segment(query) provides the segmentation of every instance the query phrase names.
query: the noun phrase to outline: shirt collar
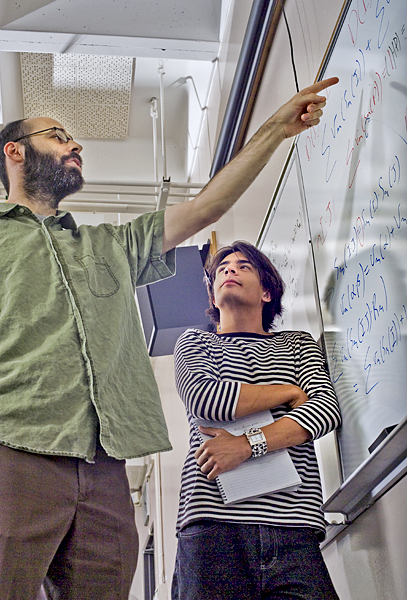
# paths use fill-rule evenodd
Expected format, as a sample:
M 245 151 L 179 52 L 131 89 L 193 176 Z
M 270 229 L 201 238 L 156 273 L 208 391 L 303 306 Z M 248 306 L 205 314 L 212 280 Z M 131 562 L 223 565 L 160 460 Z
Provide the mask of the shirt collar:
M 65 229 L 69 229 L 76 230 L 77 226 L 75 221 L 73 217 L 70 212 L 64 211 L 58 211 L 57 215 L 54 218 L 56 223 L 58 223 Z M 32 213 L 27 207 L 16 204 L 8 203 L 0 203 L 0 218 L 8 214 L 13 213 L 13 216 L 18 216 L 17 209 L 22 208 L 26 209 L 27 212 Z
M 4 216 L 13 210 L 18 205 L 14 204 L 4 203 L 0 203 L 0 217 L 2 217 Z

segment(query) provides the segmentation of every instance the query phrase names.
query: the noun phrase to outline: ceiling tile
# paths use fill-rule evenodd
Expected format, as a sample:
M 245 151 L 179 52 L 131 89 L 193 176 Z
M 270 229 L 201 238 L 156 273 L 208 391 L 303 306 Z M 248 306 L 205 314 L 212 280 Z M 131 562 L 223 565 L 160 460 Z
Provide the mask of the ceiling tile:
M 70 54 L 21 53 L 21 65 L 25 118 L 46 115 L 62 123 L 74 137 L 87 138 L 127 138 L 133 69 L 133 61 L 132 57 L 112 56 L 101 56 Z

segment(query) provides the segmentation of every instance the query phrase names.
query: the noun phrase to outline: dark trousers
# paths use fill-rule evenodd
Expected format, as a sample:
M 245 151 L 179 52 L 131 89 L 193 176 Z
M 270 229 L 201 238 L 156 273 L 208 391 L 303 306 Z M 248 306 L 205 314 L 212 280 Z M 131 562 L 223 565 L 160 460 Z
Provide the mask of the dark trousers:
M 198 521 L 184 528 L 179 534 L 177 555 L 172 590 L 172 600 L 339 600 L 337 596 L 321 554 L 318 541 L 312 529 L 304 528 L 291 528 L 214 522 L 216 521 Z
M 94 464 L 89 464 L 82 459 L 41 455 L 15 450 L 0 444 L 0 600 L 34 600 L 40 591 L 42 581 L 46 576 L 58 600 L 127 600 L 136 566 L 138 550 L 138 538 L 134 517 L 134 511 L 125 470 L 125 462 L 108 457 L 102 448 L 98 448 Z

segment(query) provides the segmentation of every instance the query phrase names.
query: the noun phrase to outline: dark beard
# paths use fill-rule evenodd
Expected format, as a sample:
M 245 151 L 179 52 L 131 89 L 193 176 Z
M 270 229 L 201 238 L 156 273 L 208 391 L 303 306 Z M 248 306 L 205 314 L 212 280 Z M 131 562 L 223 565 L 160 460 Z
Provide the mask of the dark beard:
M 74 157 L 79 159 L 82 164 L 79 154 L 73 152 L 66 156 L 63 156 L 60 161 L 51 153 L 42 153 L 36 150 L 31 144 L 27 144 L 25 148 L 24 175 L 24 179 L 23 188 L 27 196 L 33 200 L 47 205 L 54 209 L 57 209 L 60 201 L 67 196 L 76 192 L 82 188 L 84 181 L 81 172 L 75 167 L 65 165 L 66 161 Z

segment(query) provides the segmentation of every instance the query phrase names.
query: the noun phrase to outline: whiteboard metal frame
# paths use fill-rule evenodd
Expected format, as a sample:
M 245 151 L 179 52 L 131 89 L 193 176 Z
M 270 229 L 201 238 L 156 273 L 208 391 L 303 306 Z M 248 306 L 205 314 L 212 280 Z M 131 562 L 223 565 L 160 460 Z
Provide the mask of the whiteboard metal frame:
M 323 512 L 338 512 L 344 514 L 346 523 L 350 523 L 382 496 L 387 491 L 397 483 L 407 472 L 407 419 L 406 417 L 376 449 L 354 472 L 322 506 Z
M 277 209 L 285 183 L 286 178 L 289 172 L 295 156 L 294 151 L 296 147 L 296 139 L 295 137 L 290 147 L 281 172 L 273 193 L 257 239 L 255 244 L 258 248 L 262 242 L 268 227 Z

